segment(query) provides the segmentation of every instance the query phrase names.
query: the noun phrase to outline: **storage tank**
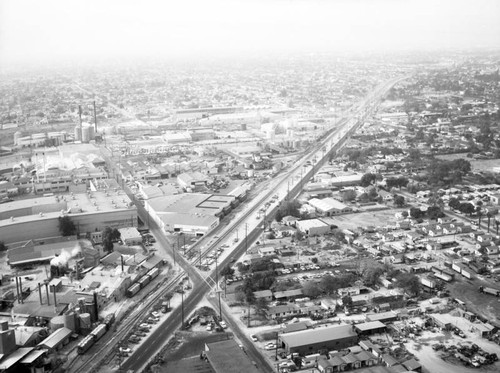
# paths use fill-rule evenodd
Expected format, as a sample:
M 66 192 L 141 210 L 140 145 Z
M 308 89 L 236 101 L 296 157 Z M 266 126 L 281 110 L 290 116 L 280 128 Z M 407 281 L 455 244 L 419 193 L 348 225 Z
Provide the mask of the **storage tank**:
M 50 325 L 51 331 L 55 331 L 65 326 L 64 321 L 64 317 L 62 316 L 54 316 L 50 321 Z
M 69 314 L 64 315 L 64 327 L 65 327 L 73 331 L 74 332 L 76 332 L 78 328 L 77 327 L 77 317 L 76 313 L 72 312 L 67 313 Z
M 79 125 L 76 125 L 74 129 L 74 137 L 75 141 L 81 141 L 82 137 L 82 131 Z
M 95 130 L 94 126 L 90 125 L 88 127 L 88 131 L 90 140 L 95 140 Z
M 89 313 L 83 313 L 79 315 L 80 327 L 83 329 L 87 329 L 87 330 L 91 328 L 91 318 Z
M 91 127 L 86 126 L 84 127 L 82 127 L 82 137 L 81 141 L 84 143 L 88 143 L 90 140 L 90 133 L 89 128 Z

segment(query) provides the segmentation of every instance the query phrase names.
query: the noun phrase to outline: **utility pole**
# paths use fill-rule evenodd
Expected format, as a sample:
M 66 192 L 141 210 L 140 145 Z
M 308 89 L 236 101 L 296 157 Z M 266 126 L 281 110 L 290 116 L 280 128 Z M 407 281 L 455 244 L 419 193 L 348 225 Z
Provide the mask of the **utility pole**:
M 248 301 L 248 316 L 247 323 L 247 327 L 250 327 L 250 304 Z
M 181 298 L 181 316 L 182 320 L 181 321 L 181 330 L 184 329 L 184 289 L 182 289 Z
M 247 237 L 248 231 L 248 223 L 245 223 L 245 253 L 249 252 L 248 251 L 248 241 Z

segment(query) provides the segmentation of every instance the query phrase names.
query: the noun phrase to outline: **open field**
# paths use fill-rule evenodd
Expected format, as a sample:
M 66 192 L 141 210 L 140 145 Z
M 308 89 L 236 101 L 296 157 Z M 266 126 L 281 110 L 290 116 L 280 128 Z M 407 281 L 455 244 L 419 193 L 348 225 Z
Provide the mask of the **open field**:
M 479 286 L 488 286 L 496 288 L 500 288 L 499 286 L 493 285 L 478 279 L 472 280 L 466 280 L 458 275 L 453 283 L 447 285 L 447 287 L 450 291 L 450 296 L 461 300 L 467 303 L 467 309 L 472 312 L 479 314 L 492 321 L 500 325 L 500 298 L 485 294 L 480 293 L 478 290 Z
M 395 214 L 399 211 L 405 210 L 403 209 L 388 209 L 386 210 L 380 210 L 372 212 L 365 212 L 352 214 L 348 214 L 337 216 L 332 217 L 338 227 L 342 229 L 356 229 L 360 227 L 375 226 L 382 226 L 396 222 Z
M 443 160 L 453 160 L 462 158 L 468 160 L 471 164 L 472 171 L 478 172 L 483 171 L 496 172 L 500 172 L 500 160 L 496 159 L 492 159 L 478 160 L 467 158 L 465 153 L 461 153 L 457 154 L 441 155 L 435 157 Z

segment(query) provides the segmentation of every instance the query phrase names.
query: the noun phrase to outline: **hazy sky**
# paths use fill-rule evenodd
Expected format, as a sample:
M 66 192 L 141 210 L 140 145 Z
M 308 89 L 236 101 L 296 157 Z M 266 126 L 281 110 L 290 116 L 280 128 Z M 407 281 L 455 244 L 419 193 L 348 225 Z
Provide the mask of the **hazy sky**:
M 15 61 L 32 61 L 90 56 L 140 56 L 149 55 L 170 56 L 230 53 L 300 50 L 310 51 L 387 50 L 486 47 L 500 47 L 500 0 L 182 0 L 178 1 L 126 0 L 0 0 L 0 63 Z

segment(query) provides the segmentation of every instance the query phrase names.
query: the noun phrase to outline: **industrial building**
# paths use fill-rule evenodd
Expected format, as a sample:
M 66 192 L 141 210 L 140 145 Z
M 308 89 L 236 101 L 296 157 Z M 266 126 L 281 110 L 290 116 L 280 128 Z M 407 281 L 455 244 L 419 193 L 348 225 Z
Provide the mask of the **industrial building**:
M 302 355 L 306 355 L 318 352 L 319 350 L 323 350 L 327 351 L 344 349 L 357 344 L 358 340 L 358 335 L 352 325 L 337 325 L 290 333 L 279 335 L 279 346 L 285 349 L 286 353 L 298 353 Z
M 307 202 L 311 206 L 316 210 L 316 212 L 323 216 L 329 216 L 343 214 L 352 212 L 352 209 L 341 202 L 336 200 L 332 198 L 328 198 L 320 199 L 313 198 Z
M 202 236 L 206 234 L 218 226 L 220 220 L 232 210 L 237 205 L 238 201 L 235 196 L 192 193 L 174 195 L 152 198 L 144 202 L 145 206 L 152 217 L 165 232 L 180 232 L 191 233 Z
M 117 187 L 113 188 L 106 187 L 114 184 L 100 180 L 92 182 L 86 192 L 78 193 L 69 193 L 14 201 L 3 204 L 0 214 L 0 236 L 5 243 L 26 242 L 26 231 L 30 232 L 30 239 L 39 239 L 60 236 L 59 225 L 59 216 L 69 216 L 75 225 L 78 234 L 83 234 L 89 232 L 101 231 L 106 226 L 116 228 L 137 226 L 137 208 L 123 191 Z M 106 185 L 102 189 L 100 185 Z
M 302 220 L 296 221 L 296 228 L 301 232 L 307 235 L 312 236 L 323 235 L 329 233 L 331 229 L 330 225 L 326 223 L 319 219 L 308 219 L 306 220 Z

